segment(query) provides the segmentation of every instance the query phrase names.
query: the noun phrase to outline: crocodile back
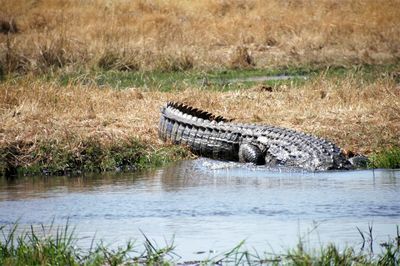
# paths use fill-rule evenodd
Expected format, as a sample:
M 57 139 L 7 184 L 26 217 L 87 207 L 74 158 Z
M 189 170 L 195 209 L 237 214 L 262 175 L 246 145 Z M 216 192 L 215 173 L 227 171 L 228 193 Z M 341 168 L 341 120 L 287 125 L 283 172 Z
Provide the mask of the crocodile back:
M 262 148 L 266 149 L 266 164 L 274 165 L 279 164 L 291 167 L 298 167 L 314 171 L 317 170 L 342 169 L 346 169 L 351 166 L 339 147 L 330 141 L 325 139 L 301 132 L 285 128 L 265 125 L 245 125 L 234 126 L 241 129 L 241 142 L 251 143 L 257 145 Z M 271 161 L 267 162 L 269 158 Z
M 280 165 L 303 168 L 309 170 L 348 169 L 351 165 L 342 152 L 340 148 L 328 140 L 286 128 L 264 125 L 239 124 L 230 122 L 231 120 L 179 103 L 174 103 L 170 102 L 161 109 L 161 115 L 159 129 L 159 137 L 165 141 L 170 141 L 176 144 L 181 144 L 188 145 L 194 153 L 203 156 L 217 159 L 238 161 L 239 157 L 238 153 L 240 145 L 244 143 L 249 143 L 257 146 L 265 155 L 266 164 L 273 165 Z

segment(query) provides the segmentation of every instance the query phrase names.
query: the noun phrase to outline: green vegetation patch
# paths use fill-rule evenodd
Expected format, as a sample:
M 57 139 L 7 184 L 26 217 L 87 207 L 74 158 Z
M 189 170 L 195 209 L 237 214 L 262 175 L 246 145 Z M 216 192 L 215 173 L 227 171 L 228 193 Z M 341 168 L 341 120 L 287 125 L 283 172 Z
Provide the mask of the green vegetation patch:
M 187 70 L 170 69 L 166 70 L 144 71 L 122 71 L 101 69 L 96 71 L 64 73 L 54 74 L 45 78 L 48 80 L 56 79 L 61 85 L 74 84 L 78 84 L 114 87 L 112 88 L 121 89 L 134 87 L 146 90 L 168 91 L 181 90 L 190 87 L 221 91 L 243 89 L 249 88 L 258 85 L 271 86 L 271 87 L 283 85 L 301 85 L 318 77 L 323 76 L 326 78 L 342 78 L 351 76 L 366 82 L 371 82 L 379 78 L 392 78 L 400 82 L 398 72 L 400 68 L 398 63 L 388 65 L 357 65 L 349 67 L 339 66 L 293 66 L 258 69 L 253 68 L 247 69 L 219 69 L 204 71 L 191 69 Z
M 399 169 L 400 167 L 400 147 L 394 147 L 383 150 L 376 154 L 371 156 L 370 161 L 370 167 L 377 168 L 386 168 Z
M 78 84 L 101 86 L 107 86 L 119 89 L 129 88 L 134 87 L 146 90 L 171 91 L 180 90 L 191 87 L 214 90 L 232 90 L 251 87 L 257 84 L 272 85 L 290 84 L 294 82 L 298 84 L 304 83 L 309 74 L 314 73 L 313 70 L 305 69 L 295 69 L 284 68 L 280 69 L 245 69 L 202 71 L 191 70 L 189 71 L 153 71 L 139 72 L 117 71 L 97 71 L 78 73 L 61 74 L 51 77 L 45 79 L 50 80 L 56 78 L 61 85 Z M 267 78 L 264 80 L 256 80 L 261 77 Z
M 5 176 L 20 175 L 46 174 L 51 175 L 61 175 L 74 173 L 91 172 L 137 170 L 159 166 L 180 159 L 188 157 L 190 153 L 180 146 L 175 146 L 155 148 L 134 138 L 126 141 L 114 142 L 110 144 L 104 144 L 95 139 L 89 139 L 82 141 L 77 145 L 69 146 L 65 143 L 61 144 L 56 141 L 49 141 L 41 143 L 27 143 L 19 142 L 7 144 L 8 146 L 0 148 L 0 156 L 1 160 L 0 169 L 0 173 Z
M 0 226 L 0 265 L 126 265 L 176 265 L 180 256 L 173 251 L 175 247 L 173 241 L 161 247 L 149 239 L 143 233 L 144 241 L 143 246 L 134 245 L 134 242 L 128 242 L 125 246 L 114 249 L 109 248 L 101 241 L 96 243 L 93 239 L 90 249 L 85 250 L 78 248 L 74 229 L 69 228 L 68 223 L 65 227 L 53 228 L 52 224 L 48 227 L 42 226 L 39 230 L 31 226 L 30 230 L 24 232 L 19 230 L 17 224 L 6 226 Z M 332 244 L 311 251 L 305 248 L 304 243 L 300 240 L 297 247 L 281 254 L 277 254 L 264 252 L 250 251 L 243 247 L 246 242 L 242 241 L 232 249 L 201 261 L 180 262 L 181 265 L 301 265 L 400 265 L 400 252 L 399 231 L 396 236 L 381 244 L 382 248 L 381 253 L 375 253 L 371 250 L 365 251 L 361 250 L 357 252 L 355 248 L 349 247 L 342 250 Z
M 42 225 L 41 229 L 37 229 L 31 226 L 30 230 L 23 232 L 19 232 L 17 224 L 9 226 L 0 226 L 0 265 L 8 266 L 15 265 L 69 265 L 73 266 L 84 265 L 112 265 L 172 265 L 165 258 L 173 249 L 173 245 L 168 244 L 164 247 L 159 248 L 145 236 L 144 251 L 138 252 L 133 242 L 128 242 L 126 246 L 115 249 L 108 248 L 101 240 L 99 243 L 93 243 L 90 249 L 83 251 L 76 246 L 77 239 L 75 235 L 74 229 L 69 226 L 53 228 L 53 222 L 50 226 L 46 227 Z

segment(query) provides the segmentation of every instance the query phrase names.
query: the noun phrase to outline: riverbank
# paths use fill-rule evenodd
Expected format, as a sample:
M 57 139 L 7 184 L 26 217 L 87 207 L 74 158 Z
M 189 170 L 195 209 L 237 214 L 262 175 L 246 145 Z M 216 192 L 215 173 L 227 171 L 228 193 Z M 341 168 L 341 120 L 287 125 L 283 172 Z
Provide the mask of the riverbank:
M 398 65 L 362 66 L 357 68 L 291 69 L 270 70 L 266 69 L 195 72 L 120 72 L 111 71 L 99 73 L 71 74 L 66 78 L 65 72 L 42 76 L 31 75 L 7 77 L 0 85 L 1 122 L 0 169 L 2 174 L 10 175 L 18 173 L 33 174 L 37 173 L 64 174 L 72 172 L 117 170 L 142 168 L 146 165 L 159 165 L 165 162 L 187 158 L 192 155 L 183 148 L 162 143 L 158 138 L 157 131 L 160 107 L 168 101 L 179 101 L 233 119 L 238 122 L 267 124 L 295 129 L 332 140 L 348 152 L 370 155 L 374 158 L 383 158 L 375 154 L 389 154 L 390 163 L 377 163 L 383 160 L 374 159 L 375 167 L 399 167 L 400 115 Z M 278 77 L 292 75 L 287 79 L 256 81 L 250 77 L 264 77 L 273 74 Z M 240 81 L 231 81 L 235 76 Z
M 397 230 L 397 235 L 380 244 L 382 250 L 374 254 L 371 248 L 367 248 L 359 250 L 355 247 L 340 248 L 332 244 L 322 246 L 318 249 L 309 249 L 301 239 L 296 247 L 288 249 L 287 253 L 279 254 L 270 253 L 266 251 L 259 253 L 261 251 L 250 251 L 244 248 L 244 240 L 231 249 L 200 261 L 193 261 L 183 262 L 179 260 L 179 254 L 174 253 L 175 243 L 171 242 L 160 246 L 149 239 L 143 234 L 144 242 L 142 246 L 135 245 L 133 241 L 129 242 L 124 246 L 113 249 L 101 241 L 97 242 L 93 241 L 91 247 L 86 251 L 76 246 L 77 240 L 72 229 L 68 226 L 57 228 L 42 228 L 42 230 L 32 229 L 24 233 L 18 233 L 17 225 L 0 227 L 2 234 L 0 241 L 0 265 L 7 265 L 131 265 L 196 265 L 200 264 L 209 265 L 231 264 L 238 265 L 286 264 L 293 265 L 348 265 L 352 264 L 367 265 L 399 265 L 400 259 L 399 227 Z M 373 241 L 373 235 L 366 236 L 360 231 L 364 244 L 368 241 Z
M 0 27 L 0 173 L 4 175 L 44 173 L 49 174 L 61 174 L 73 172 L 133 169 L 191 156 L 185 149 L 178 152 L 157 140 L 158 109 L 167 101 L 180 101 L 245 123 L 262 123 L 292 128 L 330 139 L 349 152 L 372 155 L 374 167 L 399 167 L 399 106 L 400 10 L 398 1 L 390 0 L 379 3 L 373 0 L 355 2 L 346 0 L 339 5 L 328 1 L 290 1 L 286 3 L 277 0 L 223 1 L 208 0 L 197 3 L 178 0 L 154 1 L 106 1 L 54 0 L 32 1 L 1 1 Z

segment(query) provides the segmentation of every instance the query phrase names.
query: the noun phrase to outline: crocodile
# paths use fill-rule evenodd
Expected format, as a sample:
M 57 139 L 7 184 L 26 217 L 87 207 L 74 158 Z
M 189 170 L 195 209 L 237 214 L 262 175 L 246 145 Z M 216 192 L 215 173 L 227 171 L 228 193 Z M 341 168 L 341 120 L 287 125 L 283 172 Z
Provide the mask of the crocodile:
M 178 102 L 169 102 L 162 107 L 158 133 L 162 140 L 190 147 L 191 151 L 197 155 L 220 160 L 237 161 L 244 163 L 252 163 L 258 165 L 291 167 L 313 171 L 322 171 L 334 169 L 353 169 L 354 167 L 351 162 L 337 145 L 325 139 L 290 129 L 268 125 L 247 124 L 235 123 L 231 120 Z

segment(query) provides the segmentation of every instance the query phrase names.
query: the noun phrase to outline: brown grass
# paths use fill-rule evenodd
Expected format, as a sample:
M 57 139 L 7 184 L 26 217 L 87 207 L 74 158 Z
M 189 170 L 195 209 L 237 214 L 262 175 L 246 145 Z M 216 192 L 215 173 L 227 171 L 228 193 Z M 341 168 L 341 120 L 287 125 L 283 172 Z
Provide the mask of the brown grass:
M 163 68 L 170 69 L 175 62 L 182 63 L 186 68 L 237 67 L 237 49 L 245 48 L 252 61 L 257 67 L 306 64 L 355 64 L 366 63 L 370 64 L 392 62 L 400 59 L 400 2 L 396 0 L 377 1 L 373 0 L 345 0 L 341 1 L 327 0 L 316 1 L 296 0 L 285 1 L 273 0 L 206 0 L 200 1 L 178 0 L 133 1 L 119 0 L 92 0 L 88 1 L 72 0 L 45 0 L 41 1 L 9 0 L 0 0 L 0 20 L 7 27 L 6 22 L 11 22 L 18 26 L 18 32 L 3 30 L 4 34 L 0 34 L 0 61 L 7 71 L 15 72 L 38 71 L 49 71 L 55 68 L 66 67 L 75 69 L 100 67 L 130 70 Z
M 326 79 L 322 77 L 301 87 L 279 86 L 271 92 L 257 89 L 225 92 L 207 91 L 188 88 L 180 93 L 144 92 L 134 88 L 121 91 L 116 89 L 79 86 L 58 87 L 58 85 L 27 80 L 22 81 L 17 84 L 7 83 L 0 84 L 0 118 L 1 122 L 0 139 L 1 147 L 15 142 L 30 143 L 33 148 L 37 142 L 54 141 L 61 147 L 72 150 L 78 147 L 87 139 L 94 139 L 102 143 L 123 142 L 135 137 L 154 147 L 159 147 L 163 145 L 157 137 L 157 131 L 160 107 L 168 100 L 181 101 L 242 122 L 256 122 L 292 128 L 321 136 L 332 140 L 344 148 L 357 152 L 370 153 L 392 145 L 400 145 L 400 88 L 393 80 L 385 78 L 366 85 L 350 77 L 339 80 Z
M 136 1 L 118 0 L 44 0 L 40 1 L 0 0 L 0 73 L 48 73 L 59 69 L 64 73 L 93 69 L 128 71 L 157 70 L 172 71 L 193 69 L 272 67 L 278 66 L 371 64 L 398 63 L 400 58 L 400 1 L 350 0 L 337 1 L 331 0 L 312 1 L 300 0 L 281 1 L 275 0 L 206 0 L 200 1 L 178 0 L 140 0 Z M 256 122 L 288 127 L 329 138 L 344 148 L 367 154 L 392 145 L 400 146 L 400 88 L 390 76 L 367 83 L 351 76 L 335 79 L 321 77 L 298 87 L 283 86 L 266 90 L 259 89 L 224 92 L 206 91 L 188 87 L 180 93 L 145 92 L 134 88 L 121 91 L 82 85 L 62 87 L 56 84 L 42 82 L 28 76 L 18 80 L 10 80 L 0 83 L 0 147 L 12 147 L 19 150 L 20 156 L 36 154 L 38 143 L 51 142 L 66 150 L 78 150 L 89 139 L 105 144 L 127 141 L 136 136 L 151 147 L 159 147 L 163 145 L 157 138 L 159 107 L 169 100 L 178 100 L 244 122 Z M 26 156 L 26 163 L 33 157 Z

